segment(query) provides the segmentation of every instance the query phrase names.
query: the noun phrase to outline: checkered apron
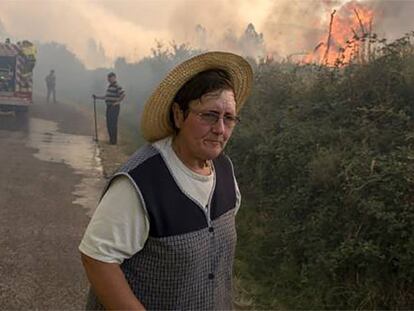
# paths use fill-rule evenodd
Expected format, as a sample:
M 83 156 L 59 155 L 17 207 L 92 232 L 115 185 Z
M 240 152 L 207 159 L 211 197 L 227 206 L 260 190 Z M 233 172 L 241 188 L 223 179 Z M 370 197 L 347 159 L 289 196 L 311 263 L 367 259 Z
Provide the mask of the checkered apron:
M 161 161 L 156 161 L 160 156 L 157 150 L 150 146 L 146 146 L 137 152 L 120 171 L 123 174 L 127 173 L 135 183 L 140 196 L 142 197 L 150 217 L 150 231 L 150 235 L 143 249 L 122 263 L 121 268 L 134 294 L 147 310 L 232 310 L 232 273 L 236 242 L 235 216 L 234 208 L 222 209 L 209 223 L 194 230 L 183 230 L 188 232 L 176 234 L 173 223 L 174 219 L 187 216 L 181 214 L 166 216 L 168 209 L 163 210 L 153 206 L 149 206 L 151 195 L 146 196 L 142 189 L 149 192 L 158 185 L 143 185 L 142 178 L 135 178 L 131 170 L 154 160 L 150 171 L 156 170 L 156 166 L 162 166 Z M 221 156 L 221 163 L 215 163 L 215 168 L 217 180 L 231 180 L 234 188 L 234 179 L 230 162 L 225 156 Z M 219 191 L 217 187 L 223 185 L 218 182 L 213 200 L 215 205 L 224 202 L 229 206 L 234 203 L 235 197 L 220 198 L 235 191 Z M 104 310 L 103 306 L 99 302 L 92 290 L 89 291 L 86 309 L 91 310 Z M 184 199 L 174 201 L 180 204 L 191 204 Z M 173 195 L 178 188 L 171 185 Z M 185 221 L 191 226 L 191 216 Z M 157 175 L 163 176 L 162 172 Z M 166 177 L 161 180 L 169 179 Z

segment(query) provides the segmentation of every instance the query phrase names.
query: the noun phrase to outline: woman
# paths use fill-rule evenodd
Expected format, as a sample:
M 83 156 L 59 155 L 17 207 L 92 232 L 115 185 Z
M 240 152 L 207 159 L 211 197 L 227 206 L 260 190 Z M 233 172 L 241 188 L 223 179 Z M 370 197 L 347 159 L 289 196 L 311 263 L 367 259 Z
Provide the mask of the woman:
M 117 174 L 111 179 L 90 223 L 79 248 L 82 254 L 82 259 L 91 287 L 87 305 L 88 309 L 166 310 L 232 309 L 232 272 L 236 238 L 234 218 L 240 203 L 240 195 L 229 158 L 222 153 L 239 119 L 237 115 L 250 92 L 252 80 L 252 69 L 242 57 L 230 53 L 210 52 L 195 57 L 179 65 L 168 74 L 146 103 L 141 122 L 142 133 L 149 144 L 138 150 Z

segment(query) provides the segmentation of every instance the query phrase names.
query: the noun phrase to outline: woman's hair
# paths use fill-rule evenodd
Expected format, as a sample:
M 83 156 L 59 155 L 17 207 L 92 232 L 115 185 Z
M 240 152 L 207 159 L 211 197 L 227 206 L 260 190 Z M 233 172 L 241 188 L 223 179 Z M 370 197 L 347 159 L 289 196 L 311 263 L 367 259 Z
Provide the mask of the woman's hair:
M 226 71 L 219 69 L 212 69 L 201 72 L 197 74 L 191 79 L 184 84 L 177 93 L 174 98 L 173 102 L 177 103 L 184 114 L 185 119 L 188 114 L 189 106 L 190 102 L 194 100 L 199 99 L 204 95 L 213 92 L 221 90 L 232 90 L 234 93 L 234 87 L 229 75 Z M 178 130 L 175 125 L 173 113 L 171 107 L 170 112 L 170 121 L 173 127 L 176 131 Z

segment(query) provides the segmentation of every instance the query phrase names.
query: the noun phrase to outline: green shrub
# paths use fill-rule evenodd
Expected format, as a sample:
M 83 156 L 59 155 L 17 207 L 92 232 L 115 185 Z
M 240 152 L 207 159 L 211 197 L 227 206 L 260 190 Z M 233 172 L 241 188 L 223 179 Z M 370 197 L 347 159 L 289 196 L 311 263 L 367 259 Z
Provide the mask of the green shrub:
M 255 88 L 242 113 L 242 122 L 233 135 L 228 151 L 235 164 L 244 203 L 238 217 L 239 243 L 236 266 L 244 296 L 251 298 L 256 308 L 279 309 L 414 309 L 414 122 L 414 52 L 411 35 L 380 48 L 374 59 L 364 64 L 353 64 L 343 68 L 333 68 L 285 63 L 259 64 L 255 69 Z

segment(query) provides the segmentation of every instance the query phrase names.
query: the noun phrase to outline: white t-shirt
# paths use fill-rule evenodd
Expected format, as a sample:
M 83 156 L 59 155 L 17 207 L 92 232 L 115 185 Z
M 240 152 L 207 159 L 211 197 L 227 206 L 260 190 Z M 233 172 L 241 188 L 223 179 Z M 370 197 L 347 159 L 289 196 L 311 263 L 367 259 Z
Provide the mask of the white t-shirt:
M 100 261 L 120 264 L 126 259 L 131 257 L 143 248 L 149 233 L 149 217 L 130 179 L 122 175 L 115 178 L 101 200 L 86 230 L 78 250 L 86 255 Z M 198 174 L 190 170 L 177 156 L 171 146 L 172 138 L 168 137 L 152 144 L 159 151 L 177 184 L 184 193 L 205 210 L 215 183 L 215 177 L 214 168 L 211 175 L 207 176 Z M 240 206 L 241 196 L 236 182 L 236 213 Z

